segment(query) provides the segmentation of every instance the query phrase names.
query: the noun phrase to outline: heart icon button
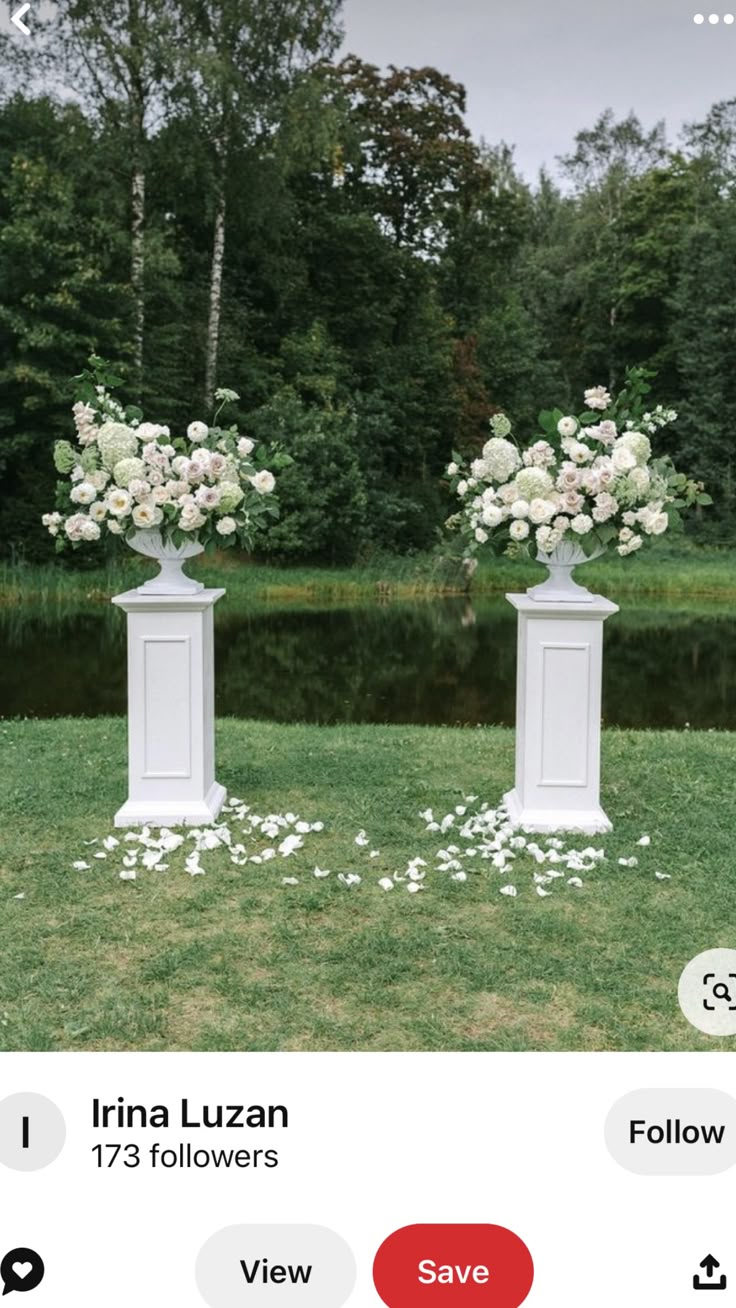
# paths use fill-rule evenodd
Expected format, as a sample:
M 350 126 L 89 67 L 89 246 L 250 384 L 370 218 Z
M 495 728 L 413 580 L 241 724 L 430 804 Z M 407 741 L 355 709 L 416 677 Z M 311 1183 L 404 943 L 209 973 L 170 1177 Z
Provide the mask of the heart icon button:
M 44 1262 L 40 1255 L 30 1247 L 14 1247 L 4 1255 L 0 1262 L 0 1281 L 2 1285 L 0 1296 L 4 1303 L 4 1296 L 13 1291 L 25 1294 L 37 1288 L 44 1278 L 45 1272 Z

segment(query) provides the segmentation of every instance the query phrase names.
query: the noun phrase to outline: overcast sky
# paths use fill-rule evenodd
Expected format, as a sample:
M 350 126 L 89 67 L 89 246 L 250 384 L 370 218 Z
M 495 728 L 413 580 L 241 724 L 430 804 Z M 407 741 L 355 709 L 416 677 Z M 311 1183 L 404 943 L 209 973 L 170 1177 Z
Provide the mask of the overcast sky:
M 647 127 L 664 117 L 671 140 L 675 139 L 683 121 L 699 120 L 714 101 L 736 97 L 736 24 L 695 25 L 693 14 L 729 13 L 729 7 L 717 0 L 708 8 L 693 0 L 479 0 L 345 0 L 346 49 L 379 66 L 431 64 L 465 84 L 468 92 L 468 121 L 473 134 L 495 144 L 502 139 L 515 146 L 517 163 L 528 180 L 533 180 L 540 166 L 568 150 L 578 129 L 592 125 L 602 110 L 611 106 L 620 117 L 634 109 Z M 736 0 L 730 0 L 730 12 L 736 13 Z

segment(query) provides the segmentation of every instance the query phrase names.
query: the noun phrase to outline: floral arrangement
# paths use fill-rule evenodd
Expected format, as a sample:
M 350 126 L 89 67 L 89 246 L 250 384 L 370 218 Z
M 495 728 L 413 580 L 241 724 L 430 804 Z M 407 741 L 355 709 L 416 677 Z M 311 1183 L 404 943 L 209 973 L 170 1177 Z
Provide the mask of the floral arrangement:
M 74 380 L 79 383 L 73 410 L 77 442 L 57 441 L 53 450 L 56 470 L 68 479 L 57 483 L 57 511 L 43 515 L 43 523 L 57 540 L 57 549 L 100 539 L 105 533 L 130 539 L 138 531 L 157 530 L 177 547 L 195 539 L 203 545 L 252 547 L 256 532 L 278 513 L 273 472 L 259 466 L 254 440 L 239 434 L 237 428 L 217 425 L 223 407 L 239 398 L 235 391 L 222 389 L 215 392 L 219 405 L 211 427 L 199 420 L 190 423 L 184 436 L 172 436 L 168 426 L 146 421 L 137 405 L 124 407 L 110 393 L 120 382 L 100 357 L 92 356 L 89 368 Z M 284 467 L 291 459 L 282 453 L 275 458 L 276 467 Z
M 646 369 L 628 370 L 625 387 L 614 400 L 603 385 L 585 390 L 585 411 L 578 416 L 565 415 L 561 410 L 543 411 L 538 418 L 543 435 L 523 451 L 514 438 L 508 416 L 499 412 L 490 421 L 492 435 L 468 469 L 457 455 L 447 469 L 453 491 L 463 502 L 463 509 L 448 520 L 448 527 L 461 531 L 469 557 L 487 544 L 497 552 L 516 553 L 525 550 L 542 561 L 564 542 L 577 544 L 588 558 L 614 548 L 620 556 L 630 555 L 677 523 L 681 507 L 712 503 L 703 486 L 677 471 L 668 455 L 653 456 L 651 439 L 678 417 L 675 411 L 659 405 L 647 408 L 645 397 L 650 391 Z

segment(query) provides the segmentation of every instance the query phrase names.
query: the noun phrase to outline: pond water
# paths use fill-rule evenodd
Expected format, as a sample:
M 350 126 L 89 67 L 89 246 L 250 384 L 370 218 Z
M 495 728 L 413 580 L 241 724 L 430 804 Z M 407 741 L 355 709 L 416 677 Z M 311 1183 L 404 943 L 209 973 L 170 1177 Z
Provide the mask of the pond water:
M 216 614 L 217 710 L 220 715 L 319 723 L 514 724 L 516 617 L 502 598 L 472 604 L 462 600 L 342 608 L 258 609 L 249 614 L 228 612 L 226 599 Z M 603 714 L 606 724 L 619 726 L 736 729 L 736 613 L 720 606 L 680 612 L 627 602 L 605 625 Z M 94 716 L 125 713 L 125 636 L 122 615 L 106 606 L 95 612 L 50 618 L 30 617 L 15 609 L 0 617 L 0 716 Z

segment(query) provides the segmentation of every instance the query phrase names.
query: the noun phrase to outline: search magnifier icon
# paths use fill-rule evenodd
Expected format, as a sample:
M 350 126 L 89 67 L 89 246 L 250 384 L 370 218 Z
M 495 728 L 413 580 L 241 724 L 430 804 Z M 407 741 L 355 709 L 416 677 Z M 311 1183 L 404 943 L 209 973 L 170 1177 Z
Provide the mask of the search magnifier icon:
M 717 999 L 723 999 L 730 1003 L 732 1002 L 728 987 L 726 983 L 721 982 L 714 985 L 712 991 L 713 997 Z

